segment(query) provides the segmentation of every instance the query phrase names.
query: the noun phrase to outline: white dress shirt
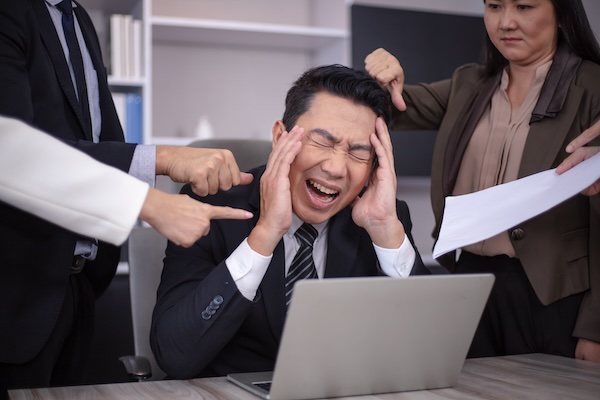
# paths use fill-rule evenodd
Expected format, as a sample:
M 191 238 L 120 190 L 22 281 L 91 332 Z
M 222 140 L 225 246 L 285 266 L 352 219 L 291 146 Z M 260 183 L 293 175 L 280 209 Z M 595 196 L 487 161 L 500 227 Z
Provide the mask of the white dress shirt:
M 272 259 L 272 255 L 264 256 L 251 249 L 246 238 L 226 260 L 226 264 L 240 292 L 249 300 L 253 300 Z M 398 249 L 385 249 L 373 244 L 382 272 L 391 277 L 400 278 L 409 276 L 416 258 L 416 253 L 410 242 L 405 236 L 404 240 Z M 329 221 L 313 226 L 318 230 L 318 235 L 313 246 L 313 257 L 318 276 L 321 280 L 325 274 Z M 283 237 L 285 253 L 285 270 L 286 274 L 300 245 L 295 235 L 296 230 L 304 223 L 294 213 L 292 224 Z

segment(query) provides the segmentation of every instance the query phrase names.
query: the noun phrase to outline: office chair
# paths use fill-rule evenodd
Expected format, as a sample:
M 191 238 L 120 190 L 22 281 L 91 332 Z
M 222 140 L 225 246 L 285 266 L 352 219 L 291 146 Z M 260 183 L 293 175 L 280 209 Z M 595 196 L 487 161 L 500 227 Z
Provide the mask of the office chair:
M 239 139 L 216 138 L 212 139 L 206 139 L 193 141 L 187 146 L 199 148 L 214 148 L 229 149 L 233 154 L 241 171 L 245 171 L 261 165 L 266 164 L 270 153 L 272 149 L 272 144 L 270 140 L 256 139 Z
M 271 141 L 259 139 L 241 139 L 213 138 L 211 139 L 200 139 L 192 142 L 187 146 L 201 148 L 212 148 L 229 149 L 233 154 L 241 171 L 247 171 L 252 168 L 262 165 L 266 163 L 272 147 Z M 169 193 L 179 193 L 183 184 L 174 182 L 167 176 L 156 176 L 156 188 Z
M 156 292 L 160 281 L 167 240 L 151 227 L 135 227 L 130 234 L 128 242 L 130 291 L 135 355 L 124 356 L 119 358 L 123 363 L 130 379 L 139 381 L 146 380 L 156 380 L 163 379 L 166 375 L 158 366 L 150 347 L 149 336 L 153 309 L 156 302 Z
M 152 353 L 149 342 L 149 335 L 153 308 L 156 302 L 156 291 L 159 286 L 167 240 L 152 228 L 148 227 L 135 227 L 130 235 L 128 243 L 130 291 L 135 352 L 134 356 L 129 355 L 120 358 L 124 365 L 130 379 L 139 381 L 151 379 L 156 380 L 164 378 L 166 374 L 160 370 Z M 272 148 L 271 142 L 267 140 L 241 139 L 206 139 L 192 142 L 188 146 L 203 148 L 220 148 L 229 149 L 233 154 L 241 171 L 246 171 L 252 168 L 266 163 Z M 181 185 L 172 191 L 178 192 Z

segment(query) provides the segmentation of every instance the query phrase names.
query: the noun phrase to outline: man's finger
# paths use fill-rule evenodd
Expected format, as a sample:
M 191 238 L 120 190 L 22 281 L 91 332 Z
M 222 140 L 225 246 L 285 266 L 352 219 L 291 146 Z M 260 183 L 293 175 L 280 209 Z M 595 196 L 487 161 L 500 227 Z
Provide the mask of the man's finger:
M 210 207 L 209 211 L 210 219 L 233 219 L 240 220 L 249 219 L 253 217 L 253 213 L 245 210 L 230 207 L 222 206 L 208 206 Z

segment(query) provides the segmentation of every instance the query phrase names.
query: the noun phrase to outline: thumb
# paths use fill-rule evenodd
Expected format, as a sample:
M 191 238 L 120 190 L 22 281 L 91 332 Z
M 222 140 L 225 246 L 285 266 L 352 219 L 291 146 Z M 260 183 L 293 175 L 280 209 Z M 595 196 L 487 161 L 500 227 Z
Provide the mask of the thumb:
M 400 111 L 406 111 L 407 107 L 402 95 L 402 88 L 400 84 L 396 79 L 390 82 L 388 89 L 391 95 L 392 102 L 396 108 Z
M 252 174 L 244 172 L 241 172 L 240 174 L 241 179 L 240 180 L 240 185 L 245 185 L 249 184 L 253 181 L 254 177 Z

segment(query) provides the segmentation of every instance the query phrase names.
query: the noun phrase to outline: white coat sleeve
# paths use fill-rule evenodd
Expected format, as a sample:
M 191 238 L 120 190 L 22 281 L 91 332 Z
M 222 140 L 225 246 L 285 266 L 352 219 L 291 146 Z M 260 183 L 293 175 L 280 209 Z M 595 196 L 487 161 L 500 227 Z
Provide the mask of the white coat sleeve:
M 137 219 L 148 192 L 149 185 L 117 169 L 99 162 L 82 152 L 50 136 L 15 119 L 0 117 L 0 200 L 76 233 L 118 245 L 126 240 Z

